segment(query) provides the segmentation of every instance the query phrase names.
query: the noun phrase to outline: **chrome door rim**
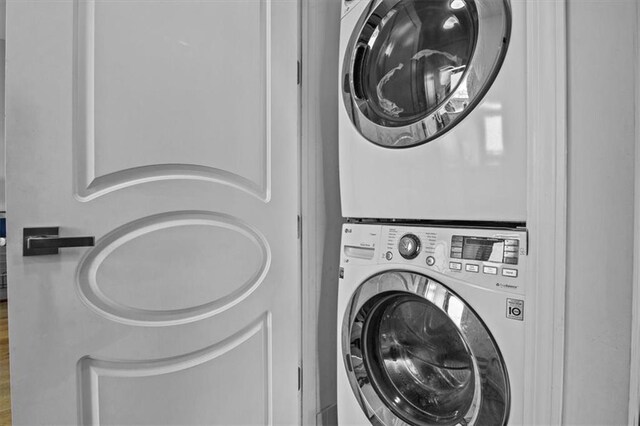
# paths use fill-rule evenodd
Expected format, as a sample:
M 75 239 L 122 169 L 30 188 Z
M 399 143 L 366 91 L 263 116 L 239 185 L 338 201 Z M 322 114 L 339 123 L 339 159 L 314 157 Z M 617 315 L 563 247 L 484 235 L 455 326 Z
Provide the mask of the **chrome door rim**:
M 476 388 L 473 401 L 463 420 L 455 425 L 507 424 L 510 408 L 510 390 L 508 376 L 504 361 L 497 345 L 487 328 L 474 311 L 458 296 L 442 284 L 421 274 L 405 271 L 387 271 L 371 277 L 358 287 L 347 306 L 342 327 L 342 350 L 344 365 L 352 389 L 364 413 L 374 425 L 387 426 L 414 425 L 426 425 L 430 423 L 409 423 L 390 408 L 379 395 L 366 364 L 363 354 L 364 323 L 367 317 L 361 310 L 367 303 L 378 297 L 393 293 L 417 295 L 435 306 L 451 319 L 470 350 L 473 360 Z M 505 408 L 497 417 L 495 411 L 486 401 L 485 394 L 496 394 L 491 390 L 497 387 L 502 391 L 503 400 L 496 401 Z M 448 308 L 454 305 L 464 307 L 468 318 L 453 318 Z M 469 329 L 475 329 L 478 335 L 469 336 Z
M 362 112 L 361 107 L 366 101 L 357 99 L 354 95 L 355 87 L 353 72 L 356 57 L 355 53 L 365 26 L 373 14 L 382 10 L 388 11 L 405 0 L 371 0 L 370 4 L 360 18 L 352 34 L 345 53 L 341 79 L 343 99 L 347 113 L 351 122 L 362 136 L 374 144 L 388 148 L 406 148 L 418 146 L 432 141 L 452 129 L 464 119 L 483 99 L 497 77 L 506 56 L 511 34 L 511 10 L 509 0 L 484 0 L 485 1 L 499 1 L 504 5 L 505 17 L 505 29 L 500 46 L 496 51 L 491 71 L 476 95 L 471 98 L 469 104 L 460 112 L 452 113 L 451 99 L 463 93 L 463 83 L 469 80 L 469 71 L 475 63 L 485 58 L 477 58 L 475 45 L 468 67 L 454 90 L 432 110 L 423 117 L 408 125 L 396 127 L 386 127 L 372 121 Z M 480 27 L 478 31 L 482 31 L 482 16 L 479 15 Z M 493 51 L 487 46 L 483 51 Z M 475 2 L 483 0 L 468 0 Z

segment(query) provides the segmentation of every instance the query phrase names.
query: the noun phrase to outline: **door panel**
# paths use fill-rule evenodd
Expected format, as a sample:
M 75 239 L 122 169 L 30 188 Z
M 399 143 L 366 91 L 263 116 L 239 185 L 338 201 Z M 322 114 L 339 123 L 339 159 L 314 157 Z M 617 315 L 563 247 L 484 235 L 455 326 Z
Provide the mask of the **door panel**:
M 446 286 L 424 275 L 406 271 L 386 271 L 368 278 L 353 293 L 343 320 L 342 333 L 342 347 L 347 375 L 352 389 L 362 409 L 380 424 L 436 424 L 504 425 L 509 417 L 511 406 L 510 386 L 505 362 L 495 340 L 487 327 L 469 305 Z
M 15 424 L 293 424 L 298 422 L 299 296 L 297 86 L 298 18 L 297 1 L 246 0 L 241 2 L 64 0 L 35 2 L 11 2 L 7 6 L 7 189 L 9 236 L 8 250 L 12 392 Z M 61 249 L 59 255 L 22 257 L 22 228 L 59 225 L 61 236 L 96 235 L 96 247 Z
M 356 24 L 347 46 L 343 66 L 343 99 L 351 122 L 366 139 L 378 145 L 395 148 L 416 146 L 431 141 L 455 127 L 479 104 L 493 83 L 502 66 L 511 35 L 511 9 L 509 1 L 481 0 L 468 1 L 460 0 L 405 1 L 383 0 L 366 9 Z
M 192 424 L 206 424 L 214 417 L 219 424 L 271 424 L 272 418 L 269 396 L 271 386 L 269 316 L 265 315 L 253 324 L 215 345 L 193 353 L 163 360 L 107 361 L 87 357 L 79 362 L 80 395 L 83 399 L 81 405 L 81 417 L 84 424 L 96 424 L 101 422 L 107 424 L 168 425 L 183 424 L 185 419 L 192 419 Z M 241 400 L 252 409 L 236 411 L 235 404 L 236 400 Z M 228 383 L 250 383 L 250 386 L 229 386 Z M 209 397 L 212 391 L 220 397 L 213 399 Z M 242 364 L 243 368 L 237 369 L 238 364 Z
M 91 0 L 77 2 L 77 19 L 74 26 L 75 83 L 76 97 L 73 105 L 75 116 L 74 148 L 76 152 L 78 196 L 89 199 L 119 188 L 150 180 L 171 178 L 204 179 L 236 186 L 264 199 L 268 198 L 271 90 L 269 83 L 271 61 L 280 59 L 271 55 L 272 8 L 270 0 L 255 0 L 239 2 L 196 2 L 130 1 L 124 2 Z
M 246 297 L 262 283 L 268 271 L 271 258 L 269 244 L 261 233 L 236 219 L 218 214 L 203 212 L 175 212 L 144 218 L 121 227 L 103 238 L 85 256 L 78 267 L 77 284 L 83 301 L 97 313 L 115 321 L 141 325 L 174 324 L 196 321 L 232 307 Z M 160 265 L 157 259 L 169 259 L 180 252 L 180 261 Z M 162 285 L 163 281 L 174 285 Z

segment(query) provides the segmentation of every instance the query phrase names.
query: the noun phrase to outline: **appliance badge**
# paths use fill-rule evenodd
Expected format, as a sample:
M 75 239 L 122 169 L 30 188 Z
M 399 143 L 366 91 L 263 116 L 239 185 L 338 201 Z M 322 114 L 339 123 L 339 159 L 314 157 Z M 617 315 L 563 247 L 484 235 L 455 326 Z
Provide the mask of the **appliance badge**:
M 353 232 L 352 229 L 348 228 L 345 228 L 345 233 L 348 234 Z
M 510 319 L 522 321 L 524 320 L 524 302 L 523 300 L 507 298 L 506 303 L 506 318 Z

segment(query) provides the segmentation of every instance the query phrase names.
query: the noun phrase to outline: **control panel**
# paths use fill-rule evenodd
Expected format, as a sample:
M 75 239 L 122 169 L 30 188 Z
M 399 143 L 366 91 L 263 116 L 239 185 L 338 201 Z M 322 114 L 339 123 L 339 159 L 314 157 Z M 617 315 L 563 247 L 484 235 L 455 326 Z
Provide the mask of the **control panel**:
M 471 284 L 518 294 L 525 294 L 524 281 L 528 246 L 526 229 L 455 228 L 451 227 L 376 225 L 348 225 L 344 225 L 342 263 L 347 264 L 383 264 L 393 268 L 400 268 L 405 265 L 431 270 L 466 281 Z

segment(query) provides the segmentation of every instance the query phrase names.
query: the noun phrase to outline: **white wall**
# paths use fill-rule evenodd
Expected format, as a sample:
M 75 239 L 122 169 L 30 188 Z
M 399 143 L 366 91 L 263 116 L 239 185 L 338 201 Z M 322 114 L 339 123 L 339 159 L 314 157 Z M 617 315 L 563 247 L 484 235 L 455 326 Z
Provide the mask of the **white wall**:
M 6 211 L 5 202 L 5 125 L 5 48 L 6 6 L 6 0 L 0 0 L 0 211 Z
M 5 40 L 6 28 L 6 0 L 0 0 L 0 39 Z
M 568 11 L 569 126 L 568 143 L 569 174 L 568 191 L 568 244 L 564 405 L 563 421 L 568 425 L 622 425 L 627 423 L 632 287 L 633 219 L 634 187 L 634 108 L 635 56 L 636 0 L 595 1 L 569 0 Z

